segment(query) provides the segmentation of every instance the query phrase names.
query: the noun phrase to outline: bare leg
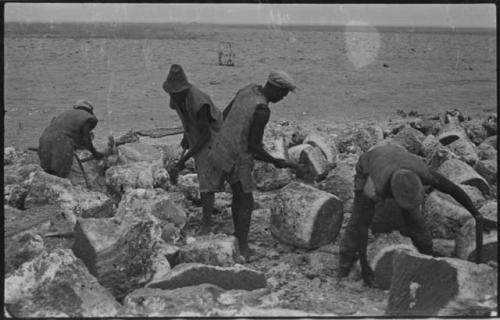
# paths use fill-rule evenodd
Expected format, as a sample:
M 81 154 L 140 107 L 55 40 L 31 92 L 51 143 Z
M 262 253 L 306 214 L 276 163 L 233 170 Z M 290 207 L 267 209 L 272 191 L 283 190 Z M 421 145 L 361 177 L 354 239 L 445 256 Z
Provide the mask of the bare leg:
M 201 192 L 200 195 L 203 215 L 202 220 L 201 228 L 199 234 L 204 235 L 202 234 L 207 234 L 210 232 L 211 222 L 211 217 L 213 212 L 213 208 L 215 199 L 215 196 L 213 192 Z
M 357 253 L 359 255 L 364 277 L 369 278 L 370 273 L 370 269 L 367 262 L 366 254 L 366 250 L 368 234 L 368 228 L 373 217 L 374 205 L 373 201 L 364 195 L 362 191 L 356 191 L 355 194 L 353 208 L 353 212 L 340 243 L 340 267 L 338 276 L 343 277 L 347 276 L 357 258 Z
M 248 261 L 252 253 L 248 245 L 248 236 L 251 219 L 251 215 L 253 210 L 253 205 L 254 201 L 252 193 L 244 193 L 240 182 L 231 185 L 233 193 L 233 208 L 237 210 L 233 210 L 233 221 L 235 224 L 235 236 L 237 237 L 240 251 L 240 254 Z

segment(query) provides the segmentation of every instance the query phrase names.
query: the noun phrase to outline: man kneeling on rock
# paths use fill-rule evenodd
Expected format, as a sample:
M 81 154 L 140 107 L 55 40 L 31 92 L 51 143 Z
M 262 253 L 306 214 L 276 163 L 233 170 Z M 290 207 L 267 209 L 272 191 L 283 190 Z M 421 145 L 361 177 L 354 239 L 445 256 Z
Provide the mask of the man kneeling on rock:
M 255 84 L 251 84 L 238 91 L 235 97 L 226 108 L 223 113 L 224 121 L 219 132 L 215 138 L 214 143 L 210 146 L 209 157 L 214 168 L 213 173 L 218 186 L 221 186 L 226 179 L 231 186 L 233 196 L 232 201 L 232 217 L 236 236 L 238 240 L 241 255 L 248 261 L 252 253 L 248 245 L 248 235 L 254 201 L 252 192 L 256 189 L 252 174 L 254 159 L 274 164 L 278 168 L 298 168 L 295 164 L 271 156 L 263 147 L 263 134 L 270 117 L 269 102 L 276 103 L 283 99 L 289 92 L 295 89 L 294 81 L 289 75 L 282 71 L 272 71 L 264 87 Z
M 418 251 L 424 254 L 434 255 L 432 239 L 430 232 L 426 226 L 421 210 L 424 197 L 424 190 L 423 185 L 429 185 L 442 192 L 450 195 L 461 204 L 472 214 L 476 221 L 476 245 L 477 251 L 476 262 L 480 263 L 481 259 L 483 219 L 467 194 L 458 186 L 438 173 L 430 170 L 424 162 L 417 156 L 410 153 L 398 146 L 387 145 L 376 147 L 361 155 L 356 166 L 353 212 L 340 244 L 340 261 L 339 278 L 344 277 L 348 275 L 353 264 L 359 255 L 363 279 L 368 286 L 374 286 L 374 274 L 367 261 L 367 249 L 368 229 L 371 224 L 374 213 L 375 203 L 388 198 L 393 198 L 402 210 L 404 221 L 409 231 L 409 235 Z
M 78 100 L 71 110 L 67 110 L 58 116 L 53 118 L 50 124 L 43 132 L 39 140 L 39 144 L 38 153 L 40 160 L 41 167 L 48 173 L 59 177 L 66 178 L 71 174 L 73 163 L 73 157 L 76 157 L 75 149 L 88 149 L 96 159 L 100 159 L 104 156 L 94 148 L 91 131 L 96 127 L 98 121 L 93 112 L 93 107 L 87 100 Z M 77 169 L 75 167 L 75 171 L 81 170 L 81 168 Z

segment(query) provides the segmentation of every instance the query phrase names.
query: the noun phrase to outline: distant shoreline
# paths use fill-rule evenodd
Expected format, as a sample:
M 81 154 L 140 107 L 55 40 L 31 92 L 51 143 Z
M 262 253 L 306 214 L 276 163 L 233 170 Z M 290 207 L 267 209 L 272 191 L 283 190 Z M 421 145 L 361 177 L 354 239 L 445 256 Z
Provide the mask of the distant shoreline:
M 4 22 L 4 37 L 29 37 L 40 36 L 52 38 L 75 37 L 79 38 L 92 37 L 135 38 L 166 38 L 171 37 L 172 32 L 179 33 L 190 33 L 194 31 L 201 31 L 205 32 L 220 29 L 232 28 L 237 29 L 262 29 L 288 31 L 342 32 L 348 28 L 348 32 L 371 32 L 375 31 L 383 33 L 434 33 L 485 34 L 496 34 L 496 28 L 477 28 L 463 27 L 459 28 L 445 27 L 405 26 L 379 26 L 375 27 L 351 25 L 347 26 L 339 25 L 288 25 L 266 24 L 223 24 L 201 23 L 122 23 L 100 22 L 93 23 L 85 22 L 60 22 L 56 23 L 42 22 Z M 207 30 L 209 26 L 212 30 Z

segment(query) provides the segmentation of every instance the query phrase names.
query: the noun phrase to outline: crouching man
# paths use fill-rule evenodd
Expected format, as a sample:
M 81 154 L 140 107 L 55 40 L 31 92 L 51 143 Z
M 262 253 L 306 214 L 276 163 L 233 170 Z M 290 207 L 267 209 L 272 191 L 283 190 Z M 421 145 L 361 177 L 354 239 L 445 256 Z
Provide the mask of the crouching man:
M 68 178 L 72 170 L 73 161 L 73 157 L 76 157 L 75 149 L 88 149 L 96 159 L 101 159 L 104 155 L 97 151 L 92 142 L 92 135 L 91 131 L 96 127 L 98 121 L 93 112 L 93 107 L 87 100 L 78 100 L 71 110 L 65 111 L 57 117 L 54 117 L 49 125 L 43 132 L 39 139 L 38 153 L 41 166 L 47 173 L 64 178 Z
M 476 246 L 477 250 L 476 263 L 481 262 L 483 219 L 467 194 L 458 186 L 438 173 L 430 170 L 424 162 L 417 156 L 410 153 L 399 147 L 387 145 L 376 147 L 361 155 L 356 166 L 353 212 L 340 243 L 340 267 L 338 277 L 344 277 L 348 275 L 353 264 L 359 256 L 364 282 L 370 286 L 374 285 L 373 272 L 367 261 L 367 248 L 368 230 L 371 224 L 374 213 L 375 202 L 389 198 L 393 198 L 402 210 L 405 224 L 409 231 L 409 235 L 416 248 L 423 254 L 434 255 L 432 239 L 430 232 L 425 224 L 421 209 L 424 198 L 424 190 L 423 185 L 429 185 L 442 192 L 450 195 L 470 212 L 476 221 Z M 489 225 L 492 221 L 487 221 Z

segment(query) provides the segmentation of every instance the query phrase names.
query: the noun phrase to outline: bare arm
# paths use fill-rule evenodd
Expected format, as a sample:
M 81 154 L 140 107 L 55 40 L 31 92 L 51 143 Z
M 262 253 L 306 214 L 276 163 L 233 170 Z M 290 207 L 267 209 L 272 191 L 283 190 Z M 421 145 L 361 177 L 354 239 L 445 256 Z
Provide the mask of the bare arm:
M 270 111 L 268 107 L 262 104 L 258 105 L 254 114 L 250 129 L 248 140 L 248 151 L 253 154 L 256 160 L 272 163 L 275 165 L 279 163 L 279 159 L 273 157 L 264 149 L 263 144 L 263 136 L 265 127 L 269 121 L 270 115 Z
M 91 132 L 95 127 L 97 124 L 97 119 L 93 118 L 90 118 L 82 128 L 81 130 L 83 146 L 91 152 L 94 156 L 94 157 L 98 158 L 102 157 L 102 154 L 98 152 L 97 151 L 93 145 L 91 137 Z
M 210 126 L 210 122 L 214 121 L 210 115 L 209 106 L 205 105 L 198 111 L 197 115 L 197 125 L 200 131 L 200 139 L 196 142 L 194 146 L 189 146 L 190 148 L 188 152 L 178 161 L 183 164 L 186 161 L 191 157 L 199 153 L 199 152 L 209 141 L 211 137 Z
M 472 215 L 476 222 L 476 263 L 481 263 L 482 259 L 483 231 L 483 219 L 480 213 L 474 206 L 470 198 L 461 188 L 451 181 L 445 177 L 434 171 L 430 171 L 430 185 L 436 189 L 451 196 L 458 202 L 464 206 Z

